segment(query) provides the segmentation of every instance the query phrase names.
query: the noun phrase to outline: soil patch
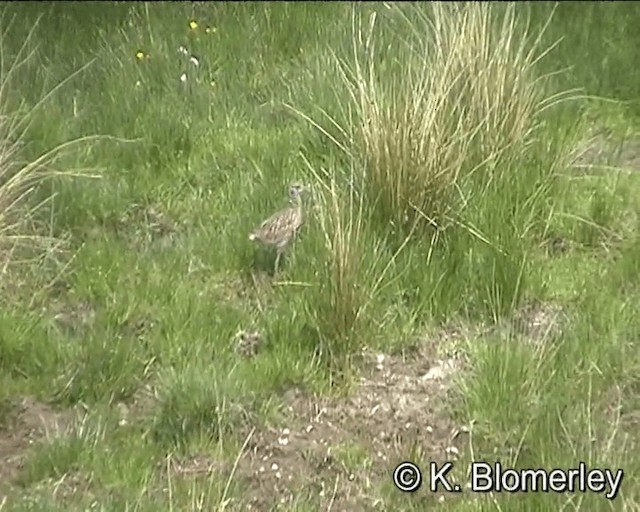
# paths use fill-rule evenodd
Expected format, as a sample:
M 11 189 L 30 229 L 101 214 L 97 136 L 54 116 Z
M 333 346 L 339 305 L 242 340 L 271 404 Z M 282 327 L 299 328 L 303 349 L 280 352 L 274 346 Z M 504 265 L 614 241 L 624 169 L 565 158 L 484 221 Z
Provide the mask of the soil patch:
M 588 140 L 582 142 L 576 150 L 576 156 L 575 167 L 589 169 L 594 167 L 609 166 L 621 168 L 627 171 L 636 172 L 640 171 L 640 137 L 636 136 L 630 136 L 623 139 L 615 138 L 609 135 L 602 133 L 593 134 Z
M 308 499 L 322 508 L 332 505 L 335 510 L 373 510 L 383 502 L 379 493 L 382 486 L 392 486 L 392 472 L 399 463 L 409 459 L 418 464 L 455 460 L 464 449 L 467 441 L 460 434 L 466 428 L 455 422 L 449 409 L 452 378 L 462 367 L 459 357 L 439 358 L 436 354 L 435 338 L 430 338 L 415 348 L 410 359 L 397 355 L 364 352 L 365 363 L 357 388 L 346 397 L 323 397 L 310 395 L 299 390 L 291 390 L 285 394 L 286 407 L 283 424 L 255 431 L 249 440 L 246 452 L 239 462 L 235 477 L 246 490 L 250 509 L 265 510 L 280 504 L 292 504 L 301 499 Z M 422 498 L 433 500 L 427 493 L 420 493 Z
M 32 445 L 44 437 L 54 437 L 60 435 L 67 430 L 75 416 L 72 411 L 57 411 L 48 405 L 38 401 L 31 397 L 26 397 L 10 404 L 3 409 L 9 411 L 0 428 L 0 498 L 2 495 L 3 485 L 12 481 L 21 469 L 24 459 Z

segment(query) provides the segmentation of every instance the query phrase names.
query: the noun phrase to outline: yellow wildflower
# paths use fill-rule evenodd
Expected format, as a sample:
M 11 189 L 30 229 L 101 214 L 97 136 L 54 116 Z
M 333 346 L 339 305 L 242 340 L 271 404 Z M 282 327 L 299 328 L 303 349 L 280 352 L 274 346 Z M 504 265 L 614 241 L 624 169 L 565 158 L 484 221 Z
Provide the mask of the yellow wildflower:
M 196 21 L 195 20 L 191 20 L 189 24 L 189 25 L 192 31 L 193 30 L 197 29 L 198 25 Z
M 141 60 L 145 58 L 146 56 L 144 52 L 140 50 L 136 53 L 136 58 L 139 60 Z

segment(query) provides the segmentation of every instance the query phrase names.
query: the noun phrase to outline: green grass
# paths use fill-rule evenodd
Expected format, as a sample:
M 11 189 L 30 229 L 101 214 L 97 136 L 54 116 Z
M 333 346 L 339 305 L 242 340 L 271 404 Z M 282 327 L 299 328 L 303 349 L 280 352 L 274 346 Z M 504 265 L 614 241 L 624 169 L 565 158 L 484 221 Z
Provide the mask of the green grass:
M 362 346 L 406 361 L 407 373 L 424 374 L 426 362 L 406 354 L 433 329 L 445 324 L 498 327 L 436 348 L 438 358 L 454 347 L 467 362 L 446 402 L 452 423 L 474 425 L 469 443 L 460 447 L 460 462 L 500 460 L 511 467 L 568 468 L 579 463 L 625 470 L 622 492 L 613 504 L 595 494 L 471 495 L 445 499 L 442 510 L 630 509 L 640 508 L 638 439 L 640 299 L 638 249 L 640 174 L 617 167 L 639 167 L 640 99 L 637 95 L 640 3 L 576 3 L 457 8 L 315 3 L 2 3 L 0 97 L 0 456 L 23 455 L 23 464 L 5 480 L 0 467 L 0 510 L 244 510 L 251 495 L 274 510 L 281 496 L 257 483 L 240 460 L 274 428 L 306 422 L 307 410 L 290 393 L 295 389 L 344 405 L 358 390 Z M 433 503 L 425 491 L 406 497 L 390 486 L 393 458 L 419 457 L 432 443 L 426 434 L 388 443 L 388 461 L 375 460 L 365 426 L 332 439 L 340 481 L 292 457 L 281 459 L 305 477 L 281 510 L 344 509 L 421 510 Z M 249 230 L 286 200 L 287 185 L 296 180 L 311 185 L 305 228 L 283 260 L 281 275 L 271 276 L 274 254 L 248 242 Z M 69 434 L 45 436 L 29 449 L 19 446 L 18 400 L 29 395 L 71 423 Z M 561 333 L 531 344 L 519 330 L 505 329 L 526 303 L 560 304 L 567 320 Z M 573 167 L 573 149 L 595 135 L 607 161 L 586 170 Z M 256 357 L 247 360 L 236 353 L 234 334 L 256 328 L 265 340 Z M 186 461 L 202 455 L 217 469 L 209 472 L 171 470 L 171 460 Z M 546 250 L 554 237 L 567 245 L 565 252 Z M 353 472 L 352 498 L 339 491 Z

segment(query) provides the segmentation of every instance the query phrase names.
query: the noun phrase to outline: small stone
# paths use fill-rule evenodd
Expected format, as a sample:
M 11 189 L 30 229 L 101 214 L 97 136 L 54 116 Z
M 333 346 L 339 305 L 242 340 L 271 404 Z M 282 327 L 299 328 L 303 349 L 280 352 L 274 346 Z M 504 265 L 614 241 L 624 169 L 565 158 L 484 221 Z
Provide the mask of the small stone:
M 423 380 L 440 380 L 444 378 L 446 374 L 446 372 L 442 366 L 434 366 L 425 374 L 420 378 Z

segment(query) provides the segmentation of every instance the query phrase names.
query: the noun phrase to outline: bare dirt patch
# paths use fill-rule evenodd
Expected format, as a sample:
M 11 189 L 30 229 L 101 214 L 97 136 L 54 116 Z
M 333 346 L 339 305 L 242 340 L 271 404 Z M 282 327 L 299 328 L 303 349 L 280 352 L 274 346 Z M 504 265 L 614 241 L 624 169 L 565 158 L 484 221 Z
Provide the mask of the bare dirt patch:
M 583 141 L 576 150 L 576 157 L 575 166 L 578 168 L 591 169 L 604 166 L 611 166 L 634 172 L 640 172 L 640 136 L 630 136 L 623 139 L 616 138 L 601 131 L 598 133 L 593 133 L 588 140 Z
M 345 396 L 322 396 L 292 388 L 283 395 L 284 406 L 279 421 L 265 426 L 245 425 L 238 433 L 239 440 L 247 443 L 234 468 L 234 460 L 216 460 L 215 456 L 203 454 L 165 461 L 162 468 L 175 476 L 187 477 L 214 473 L 231 478 L 243 491 L 243 505 L 252 510 L 271 510 L 280 506 L 290 507 L 303 502 L 320 509 L 345 510 L 366 510 L 387 509 L 391 500 L 403 498 L 402 494 L 393 488 L 392 475 L 394 468 L 401 462 L 409 460 L 427 469 L 428 462 L 444 463 L 466 457 L 470 427 L 456 420 L 453 410 L 457 398 L 454 380 L 468 371 L 469 363 L 464 354 L 464 344 L 470 340 L 482 342 L 483 338 L 512 333 L 533 344 L 544 342 L 562 331 L 564 312 L 557 304 L 534 302 L 524 305 L 514 316 L 500 325 L 481 325 L 449 324 L 428 333 L 400 354 L 384 354 L 365 349 L 358 382 Z M 435 496 L 423 490 L 411 499 L 427 507 L 442 499 L 442 494 Z M 259 337 L 257 332 L 242 332 L 237 340 L 240 358 L 248 356 L 241 349 L 249 336 Z M 452 473 L 459 481 L 465 480 L 466 465 L 459 465 Z M 430 484 L 426 473 L 423 486 Z
M 260 332 L 256 330 L 240 330 L 235 336 L 236 353 L 246 358 L 254 357 L 258 352 L 264 342 L 264 338 Z
M 234 477 L 245 491 L 251 510 L 266 510 L 278 505 L 291 505 L 300 500 L 308 500 L 322 509 L 331 505 L 335 510 L 373 510 L 385 507 L 383 489 L 388 489 L 387 500 L 392 494 L 392 473 L 397 464 L 408 459 L 425 467 L 430 460 L 440 464 L 463 456 L 468 444 L 469 426 L 456 421 L 452 409 L 455 399 L 454 379 L 469 368 L 460 343 L 470 339 L 481 341 L 483 337 L 509 329 L 535 345 L 559 334 L 566 319 L 561 307 L 550 303 L 534 302 L 525 304 L 515 315 L 501 326 L 451 324 L 435 330 L 401 354 L 383 354 L 365 350 L 359 382 L 347 397 L 322 397 L 293 389 L 285 394 L 285 410 L 281 423 L 253 431 Z M 427 506 L 439 498 L 422 491 L 416 498 Z M 461 465 L 453 477 L 464 479 Z M 425 474 L 425 487 L 429 483 Z
M 286 405 L 283 424 L 255 431 L 249 440 L 246 452 L 240 460 L 235 476 L 247 490 L 251 509 L 264 510 L 279 504 L 291 504 L 300 499 L 307 499 L 323 507 L 332 503 L 336 510 L 373 510 L 383 502 L 379 493 L 382 485 L 391 486 L 393 469 L 399 462 L 410 459 L 419 464 L 429 461 L 443 462 L 457 458 L 465 443 L 464 436 L 459 436 L 462 427 L 454 421 L 449 408 L 452 377 L 460 368 L 461 359 L 454 357 L 441 359 L 436 355 L 434 339 L 430 339 L 417 346 L 410 359 L 397 355 L 363 352 L 365 362 L 357 388 L 346 397 L 319 397 L 297 390 L 290 390 L 285 397 Z
M 127 228 L 132 229 L 131 234 L 146 247 L 154 243 L 158 243 L 163 247 L 170 245 L 173 241 L 179 230 L 179 226 L 168 214 L 157 208 L 152 206 L 144 207 L 137 205 L 122 216 L 120 220 L 120 229 L 127 233 Z
M 12 481 L 18 473 L 31 446 L 37 441 L 45 437 L 54 437 L 60 435 L 69 427 L 74 416 L 73 411 L 56 411 L 48 405 L 38 401 L 31 397 L 26 397 L 12 403 L 7 416 L 0 427 L 0 497 L 3 485 Z
M 553 302 L 531 301 L 523 304 L 515 313 L 510 323 L 510 327 L 527 340 L 535 345 L 543 344 L 560 336 L 569 323 L 569 315 L 561 305 Z
M 49 312 L 52 316 L 56 326 L 60 328 L 64 331 L 71 334 L 78 334 L 90 328 L 93 324 L 96 316 L 96 312 L 94 308 L 88 301 L 80 300 L 76 302 L 64 299 L 57 302 L 53 302 Z M 47 309 L 42 312 L 47 314 Z
M 103 223 L 87 227 L 82 236 L 88 239 L 96 238 L 100 239 L 104 237 L 105 228 L 127 244 L 129 248 L 136 252 L 140 251 L 144 252 L 152 248 L 166 248 L 171 246 L 179 236 L 183 226 L 175 220 L 158 206 L 135 204 L 118 216 L 111 216 L 103 220 Z

